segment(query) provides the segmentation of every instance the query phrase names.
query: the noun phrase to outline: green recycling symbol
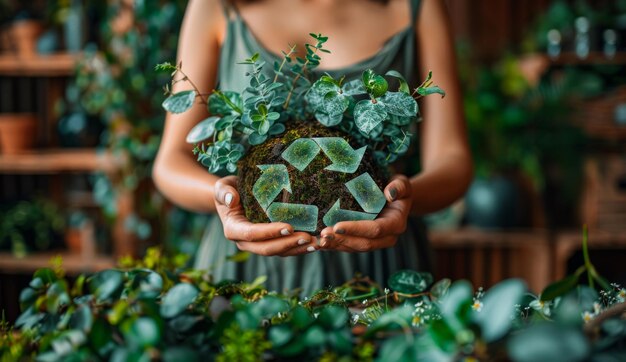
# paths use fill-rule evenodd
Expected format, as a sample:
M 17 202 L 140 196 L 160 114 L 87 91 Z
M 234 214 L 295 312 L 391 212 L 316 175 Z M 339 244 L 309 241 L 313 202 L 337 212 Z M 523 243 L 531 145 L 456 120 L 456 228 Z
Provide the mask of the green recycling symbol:
M 255 198 L 272 222 L 286 222 L 293 226 L 295 230 L 312 232 L 316 231 L 320 209 L 316 205 L 293 204 L 274 201 L 283 190 L 292 193 L 288 170 L 285 164 L 257 165 L 261 171 L 261 175 L 254 185 L 252 191 Z M 365 153 L 366 147 L 354 150 L 346 140 L 340 137 L 325 137 L 321 138 L 303 138 L 295 140 L 282 154 L 282 158 L 299 171 L 304 171 L 320 152 L 324 153 L 332 163 L 326 167 L 327 171 L 339 172 L 351 174 L 356 172 Z M 387 203 L 384 195 L 369 173 L 365 172 L 344 184 L 361 207 L 363 211 L 342 210 L 339 198 L 323 217 L 323 221 L 326 226 L 332 226 L 341 221 L 374 220 Z

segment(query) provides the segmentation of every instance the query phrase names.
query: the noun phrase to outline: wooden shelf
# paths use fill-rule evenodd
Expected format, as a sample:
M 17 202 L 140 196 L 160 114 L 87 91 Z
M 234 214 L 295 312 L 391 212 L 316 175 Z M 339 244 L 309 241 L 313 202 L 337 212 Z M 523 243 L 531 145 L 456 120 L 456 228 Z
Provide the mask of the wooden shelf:
M 109 153 L 101 152 L 95 149 L 52 149 L 50 150 L 40 150 L 29 153 L 14 155 L 4 155 L 0 154 L 0 173 L 23 174 L 44 174 L 64 172 L 74 172 L 97 171 L 112 172 L 120 167 L 121 161 L 116 159 Z
M 7 272 L 13 274 L 32 273 L 38 269 L 52 266 L 52 259 L 58 256 L 62 257 L 62 267 L 67 274 L 74 275 L 89 272 L 94 272 L 115 267 L 115 262 L 112 257 L 104 256 L 96 256 L 88 257 L 78 254 L 70 254 L 66 252 L 52 253 L 53 252 L 39 253 L 29 255 L 23 258 L 17 258 L 12 254 L 4 252 L 0 254 L 0 271 Z
M 77 54 L 61 53 L 37 56 L 33 58 L 21 58 L 13 54 L 6 54 L 0 54 L 0 75 L 9 76 L 33 76 L 48 77 L 71 76 L 74 72 L 78 57 Z
M 486 230 L 471 228 L 462 228 L 462 229 L 446 231 L 430 231 L 429 238 L 432 245 L 437 248 L 470 246 L 474 247 L 503 246 L 512 246 L 545 243 L 548 237 L 548 230 L 540 229 L 516 229 L 503 231 L 497 230 Z

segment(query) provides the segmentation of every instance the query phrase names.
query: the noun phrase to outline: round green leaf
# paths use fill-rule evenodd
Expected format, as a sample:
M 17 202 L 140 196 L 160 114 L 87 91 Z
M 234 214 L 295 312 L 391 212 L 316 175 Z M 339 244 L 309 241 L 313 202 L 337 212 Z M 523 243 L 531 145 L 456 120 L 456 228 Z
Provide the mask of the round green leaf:
M 221 118 L 213 116 L 206 119 L 202 121 L 192 128 L 188 134 L 186 140 L 187 143 L 195 144 L 206 140 L 213 136 L 215 129 L 215 124 Z
M 93 324 L 93 315 L 91 310 L 88 305 L 82 304 L 84 305 L 80 305 L 72 315 L 69 324 L 72 329 L 76 329 L 81 330 L 88 333 L 91 329 Z
M 491 288 L 485 295 L 482 301 L 484 306 L 481 311 L 474 314 L 474 319 L 477 324 L 481 326 L 482 336 L 485 341 L 490 342 L 497 340 L 506 334 L 512 326 L 512 318 L 515 312 L 515 305 L 519 303 L 526 291 L 526 286 L 524 282 L 518 279 L 511 279 L 502 282 Z
M 327 329 L 338 329 L 346 325 L 349 318 L 349 313 L 345 308 L 335 305 L 330 305 L 323 308 L 318 317 L 319 322 Z
M 323 111 L 331 117 L 343 114 L 348 108 L 350 103 L 349 99 L 344 95 L 337 92 L 330 92 L 324 96 L 324 101 L 322 104 Z
M 362 100 L 356 104 L 354 111 L 354 117 L 355 123 L 361 132 L 368 135 L 387 118 L 387 113 L 384 106 L 379 102 L 374 102 L 371 100 Z
M 269 339 L 273 347 L 279 348 L 289 342 L 293 336 L 293 333 L 290 328 L 286 325 L 279 325 L 277 326 L 273 326 L 269 331 Z
M 373 97 L 377 98 L 382 96 L 387 92 L 388 88 L 388 84 L 384 77 L 380 76 L 381 75 L 376 75 L 372 80 L 368 88 L 369 92 Z
M 417 103 L 413 97 L 409 94 L 402 92 L 388 92 L 381 97 L 380 101 L 384 103 L 386 111 L 391 114 L 401 117 L 416 117 L 418 109 Z
M 534 326 L 512 335 L 507 344 L 509 355 L 513 361 L 520 362 L 551 361 L 549 362 L 573 362 L 586 360 L 591 348 L 587 340 L 580 329 L 575 327 L 566 327 L 551 323 L 546 323 Z
M 431 274 L 427 273 L 422 273 L 411 270 L 400 270 L 389 277 L 388 284 L 391 289 L 398 292 L 406 294 L 413 294 L 422 292 L 432 283 L 433 279 Z
M 198 289 L 192 285 L 187 283 L 180 283 L 171 288 L 165 296 L 163 297 L 160 308 L 161 315 L 165 318 L 171 318 L 177 316 L 187 308 L 193 301 L 199 293 Z
M 170 96 L 162 103 L 163 108 L 167 111 L 175 114 L 182 113 L 188 110 L 193 106 L 196 96 L 196 92 L 192 90 L 183 91 Z
M 98 273 L 89 279 L 89 288 L 99 301 L 110 299 L 114 299 L 116 294 L 121 292 L 123 280 L 123 273 L 119 270 L 105 270 Z
M 122 328 L 125 338 L 129 343 L 143 347 L 154 346 L 159 343 L 161 336 L 161 332 L 159 327 L 155 320 L 147 317 L 141 317 L 131 321 L 125 322 Z

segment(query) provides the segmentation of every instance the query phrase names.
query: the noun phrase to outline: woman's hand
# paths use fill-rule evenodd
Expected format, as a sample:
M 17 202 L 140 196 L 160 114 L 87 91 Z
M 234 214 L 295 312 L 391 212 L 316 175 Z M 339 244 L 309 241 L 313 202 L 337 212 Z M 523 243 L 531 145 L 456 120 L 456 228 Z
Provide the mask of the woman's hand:
M 316 250 L 311 242 L 313 238 L 310 234 L 303 232 L 294 232 L 293 227 L 286 223 L 252 223 L 245 216 L 244 210 L 240 202 L 240 197 L 236 188 L 237 180 L 236 176 L 228 176 L 216 181 L 214 193 L 216 209 L 223 224 L 225 237 L 234 242 L 240 250 L 266 256 L 290 256 L 308 253 Z
M 394 246 L 399 235 L 406 231 L 407 221 L 412 206 L 411 185 L 408 178 L 403 175 L 395 175 L 385 188 L 384 193 L 389 203 L 375 220 L 369 221 L 350 221 L 340 222 L 321 231 L 320 250 L 335 250 L 349 252 L 364 252 Z

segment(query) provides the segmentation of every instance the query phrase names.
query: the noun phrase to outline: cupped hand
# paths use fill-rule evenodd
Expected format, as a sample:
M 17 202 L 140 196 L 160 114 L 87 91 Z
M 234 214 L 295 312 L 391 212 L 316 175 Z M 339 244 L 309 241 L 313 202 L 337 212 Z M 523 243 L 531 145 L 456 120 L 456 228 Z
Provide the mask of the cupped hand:
M 293 227 L 286 223 L 252 223 L 247 219 L 236 187 L 238 179 L 234 176 L 228 176 L 217 181 L 214 188 L 216 210 L 223 224 L 225 237 L 235 243 L 240 250 L 266 256 L 291 256 L 309 253 L 316 250 L 313 242 L 314 238 L 310 234 L 303 232 L 294 232 Z
M 396 244 L 398 236 L 405 231 L 412 204 L 411 187 L 408 177 L 402 175 L 395 175 L 384 190 L 384 194 L 388 201 L 386 206 L 375 220 L 367 221 L 350 221 L 340 222 L 332 227 L 325 228 L 321 233 L 320 250 L 335 250 L 347 252 L 362 252 L 391 247 Z

